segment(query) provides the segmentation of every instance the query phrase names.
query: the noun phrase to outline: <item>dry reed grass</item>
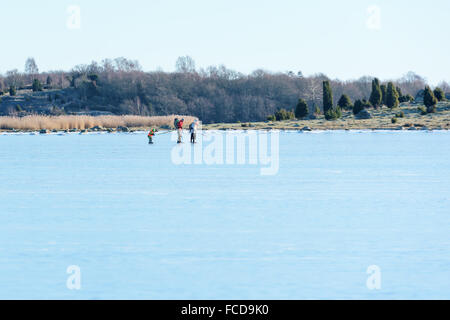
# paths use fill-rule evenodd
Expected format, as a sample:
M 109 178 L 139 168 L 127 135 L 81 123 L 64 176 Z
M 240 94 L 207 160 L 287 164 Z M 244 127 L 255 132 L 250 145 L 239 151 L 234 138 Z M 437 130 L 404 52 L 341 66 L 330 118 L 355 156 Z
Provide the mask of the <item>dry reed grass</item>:
M 53 130 L 67 130 L 74 129 L 83 130 L 98 126 L 105 128 L 116 128 L 120 126 L 132 128 L 143 128 L 169 126 L 173 126 L 173 122 L 176 117 L 181 118 L 185 118 L 185 124 L 188 125 L 197 118 L 189 116 L 176 116 L 178 115 L 149 117 L 128 115 L 120 116 L 48 116 L 32 115 L 23 117 L 0 117 L 0 129 L 5 130 L 40 130 L 44 129 Z

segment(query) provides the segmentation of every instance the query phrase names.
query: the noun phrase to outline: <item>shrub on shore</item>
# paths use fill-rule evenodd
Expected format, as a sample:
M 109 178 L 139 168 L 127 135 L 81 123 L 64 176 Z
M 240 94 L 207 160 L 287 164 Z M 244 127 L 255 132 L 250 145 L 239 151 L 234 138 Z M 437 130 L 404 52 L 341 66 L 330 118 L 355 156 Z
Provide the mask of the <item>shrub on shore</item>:
M 362 101 L 360 100 L 356 100 L 353 107 L 353 114 L 356 115 L 366 108 L 370 108 L 371 106 L 370 102 L 366 101 L 368 100 L 363 99 Z
M 16 94 L 16 87 L 14 86 L 10 86 L 9 91 L 10 96 L 15 96 Z
M 436 112 L 436 105 L 438 101 L 433 92 L 429 86 L 426 86 L 424 93 L 424 103 L 427 108 L 427 113 L 432 113 Z
M 382 91 L 380 87 L 380 84 L 379 79 L 375 78 L 372 82 L 372 91 L 369 100 L 374 107 L 376 108 L 382 105 Z
M 420 106 L 419 105 L 418 110 L 421 114 L 422 115 L 426 115 L 427 113 L 427 111 L 426 107 L 422 106 Z
M 329 109 L 325 112 L 325 119 L 328 120 L 336 120 L 342 117 L 342 112 L 339 106 L 337 106 L 337 107 Z
M 32 91 L 35 92 L 42 91 L 43 89 L 43 87 L 41 83 L 38 79 L 34 79 L 33 82 L 32 87 Z
M 352 108 L 353 106 L 350 98 L 347 94 L 343 94 L 340 98 L 338 102 L 338 106 L 342 109 L 344 110 L 348 110 Z
M 297 119 L 301 119 L 309 115 L 309 109 L 307 104 L 303 99 L 299 99 L 298 103 L 295 110 L 295 116 Z
M 386 104 L 389 108 L 394 108 L 398 107 L 399 103 L 399 95 L 393 83 L 391 82 L 389 82 L 387 87 L 387 91 Z
M 285 110 L 286 109 L 281 109 L 275 113 L 275 117 L 277 121 L 290 120 L 295 118 L 295 116 L 294 112 Z
M 382 93 L 382 105 L 387 105 L 387 85 L 383 84 L 381 86 L 380 84 L 380 89 Z
M 323 108 L 325 115 L 327 111 L 332 109 L 333 107 L 333 96 L 331 86 L 329 81 L 323 81 Z
M 320 107 L 316 105 L 314 111 L 314 113 L 316 116 L 321 115 L 322 112 L 321 111 Z
M 400 99 L 398 99 L 400 103 L 406 102 L 410 102 L 414 101 L 414 98 L 409 94 L 405 95 L 403 95 L 398 98 Z
M 433 92 L 435 97 L 438 101 L 445 101 L 446 99 L 445 94 L 443 90 L 441 88 L 437 87 Z

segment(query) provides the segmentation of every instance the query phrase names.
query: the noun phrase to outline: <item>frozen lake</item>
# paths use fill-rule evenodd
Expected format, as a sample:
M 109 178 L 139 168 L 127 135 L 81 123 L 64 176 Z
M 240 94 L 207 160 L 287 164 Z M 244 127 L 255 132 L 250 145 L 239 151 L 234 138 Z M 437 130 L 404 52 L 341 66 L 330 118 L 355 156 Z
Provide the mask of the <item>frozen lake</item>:
M 9 299 L 324 299 L 450 299 L 450 132 L 332 132 L 310 133 L 284 132 L 279 134 L 279 169 L 276 175 L 262 176 L 258 165 L 175 165 L 171 156 L 175 144 L 168 133 L 157 136 L 154 145 L 148 145 L 146 134 L 31 135 L 25 134 L 0 135 L 0 299 Z M 82 290 L 69 290 L 65 284 L 70 275 L 65 270 L 72 265 L 80 266 Z M 381 289 L 369 290 L 366 285 L 367 269 L 371 264 L 380 267 Z M 223 132 L 210 132 L 206 135 L 223 135 Z

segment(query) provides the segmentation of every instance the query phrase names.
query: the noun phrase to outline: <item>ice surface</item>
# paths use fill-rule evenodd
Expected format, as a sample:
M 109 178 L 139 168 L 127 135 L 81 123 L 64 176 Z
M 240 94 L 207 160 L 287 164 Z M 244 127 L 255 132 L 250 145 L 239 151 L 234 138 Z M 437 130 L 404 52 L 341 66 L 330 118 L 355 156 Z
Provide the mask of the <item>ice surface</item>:
M 261 176 L 258 165 L 174 165 L 171 159 L 172 148 L 176 147 L 169 134 L 156 135 L 154 145 L 148 145 L 145 133 L 132 134 L 4 135 L 0 136 L 0 299 L 45 299 L 344 299 L 348 298 L 391 299 L 450 299 L 450 132 L 323 132 L 314 134 L 280 133 L 279 173 L 273 176 Z M 374 264 L 381 268 L 381 290 L 370 290 L 366 287 L 367 267 Z M 81 269 L 81 290 L 69 290 L 66 286 L 68 265 L 78 265 Z M 206 135 L 216 135 L 225 133 L 210 132 Z

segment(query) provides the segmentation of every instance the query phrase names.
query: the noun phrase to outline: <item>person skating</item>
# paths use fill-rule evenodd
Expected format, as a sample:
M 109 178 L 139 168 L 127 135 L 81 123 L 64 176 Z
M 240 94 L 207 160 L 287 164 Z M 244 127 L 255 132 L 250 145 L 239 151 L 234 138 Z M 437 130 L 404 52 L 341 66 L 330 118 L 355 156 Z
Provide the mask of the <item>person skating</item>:
M 182 143 L 182 137 L 183 127 L 184 119 L 179 120 L 176 124 L 176 126 L 178 134 L 178 139 L 177 143 Z
M 198 124 L 198 120 L 195 120 L 192 124 L 191 122 L 190 128 L 189 126 L 191 137 L 191 143 L 196 143 L 196 136 Z
M 153 144 L 153 136 L 154 136 L 156 132 L 156 128 L 155 130 L 154 128 L 150 130 L 148 134 L 149 144 Z

